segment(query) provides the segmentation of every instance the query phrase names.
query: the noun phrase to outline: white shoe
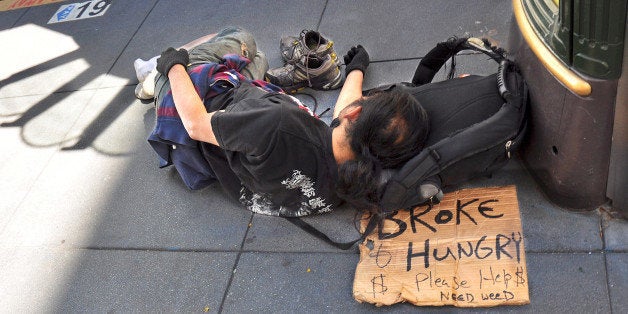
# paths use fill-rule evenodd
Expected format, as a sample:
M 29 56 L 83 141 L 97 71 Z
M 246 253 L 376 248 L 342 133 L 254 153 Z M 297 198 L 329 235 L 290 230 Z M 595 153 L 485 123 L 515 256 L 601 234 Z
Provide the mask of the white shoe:
M 141 100 L 149 100 L 155 98 L 151 95 L 150 95 L 144 91 L 142 83 L 138 83 L 135 89 L 135 93 L 134 91 L 136 98 L 137 98 Z
M 158 72 L 155 69 L 147 74 L 142 82 L 138 83 L 135 89 L 135 95 L 138 99 L 147 100 L 153 99 L 155 94 L 155 78 Z

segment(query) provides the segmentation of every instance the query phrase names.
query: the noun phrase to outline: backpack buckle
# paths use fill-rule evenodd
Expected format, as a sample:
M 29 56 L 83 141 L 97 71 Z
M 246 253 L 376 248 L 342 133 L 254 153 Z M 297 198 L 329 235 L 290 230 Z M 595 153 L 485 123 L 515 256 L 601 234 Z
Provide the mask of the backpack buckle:
M 510 151 L 512 146 L 514 142 L 511 140 L 510 140 L 505 143 L 505 147 L 507 155 L 507 158 L 510 159 L 511 157 L 511 151 Z

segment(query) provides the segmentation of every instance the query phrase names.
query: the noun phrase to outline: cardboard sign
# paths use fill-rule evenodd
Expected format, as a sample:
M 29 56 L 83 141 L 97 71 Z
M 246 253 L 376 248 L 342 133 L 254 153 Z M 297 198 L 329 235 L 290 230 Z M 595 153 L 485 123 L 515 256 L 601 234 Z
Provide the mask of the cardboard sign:
M 399 211 L 386 218 L 382 224 L 360 246 L 360 260 L 356 269 L 353 292 L 356 301 L 372 303 L 378 306 L 406 302 L 424 306 L 454 305 L 460 307 L 488 307 L 502 305 L 529 304 L 528 280 L 525 257 L 524 242 L 515 186 L 469 189 L 446 194 L 440 204 Z M 369 219 L 363 219 L 362 230 L 366 228 Z
M 17 9 L 46 4 L 64 1 L 65 0 L 0 0 L 0 11 L 4 11 Z

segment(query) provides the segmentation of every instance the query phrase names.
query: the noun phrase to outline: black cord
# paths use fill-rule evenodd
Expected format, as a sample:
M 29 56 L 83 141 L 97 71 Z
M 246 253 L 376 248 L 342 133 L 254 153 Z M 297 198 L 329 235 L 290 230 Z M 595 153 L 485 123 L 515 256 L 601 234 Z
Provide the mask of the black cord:
M 318 102 L 316 98 L 313 95 L 305 93 L 295 93 L 294 96 L 301 95 L 307 96 L 311 98 L 314 104 L 312 111 L 315 116 L 319 118 L 322 118 L 327 112 L 331 110 L 331 108 L 328 108 L 324 110 L 319 114 L 317 114 L 318 108 Z

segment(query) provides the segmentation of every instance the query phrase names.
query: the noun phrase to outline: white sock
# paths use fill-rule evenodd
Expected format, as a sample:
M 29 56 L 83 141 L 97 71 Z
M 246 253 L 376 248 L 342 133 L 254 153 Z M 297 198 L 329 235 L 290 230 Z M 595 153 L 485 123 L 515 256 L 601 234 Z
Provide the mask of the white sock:
M 150 73 L 152 70 L 156 69 L 157 62 L 156 61 L 159 56 L 155 56 L 147 61 L 145 61 L 139 58 L 134 61 L 134 66 L 137 78 L 140 83 L 143 82 Z

